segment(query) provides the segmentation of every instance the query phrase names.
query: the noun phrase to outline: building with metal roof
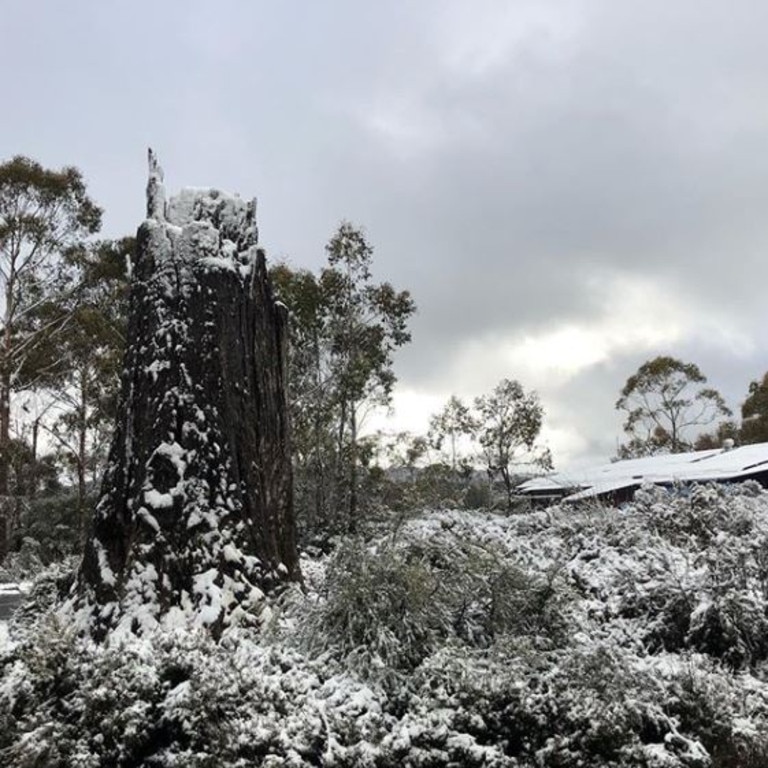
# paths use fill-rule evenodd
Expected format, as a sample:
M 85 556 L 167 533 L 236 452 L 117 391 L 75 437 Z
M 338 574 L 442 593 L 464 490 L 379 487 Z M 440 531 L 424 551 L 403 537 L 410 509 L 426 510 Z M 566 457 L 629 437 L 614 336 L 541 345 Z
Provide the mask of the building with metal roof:
M 755 480 L 768 488 L 768 442 L 735 447 L 726 443 L 723 448 L 684 453 L 660 455 L 612 462 L 592 468 L 553 473 L 528 480 L 517 487 L 519 493 L 538 503 L 573 502 L 588 499 L 600 499 L 616 503 L 630 500 L 637 488 L 646 483 L 668 486 L 708 482 L 733 482 Z

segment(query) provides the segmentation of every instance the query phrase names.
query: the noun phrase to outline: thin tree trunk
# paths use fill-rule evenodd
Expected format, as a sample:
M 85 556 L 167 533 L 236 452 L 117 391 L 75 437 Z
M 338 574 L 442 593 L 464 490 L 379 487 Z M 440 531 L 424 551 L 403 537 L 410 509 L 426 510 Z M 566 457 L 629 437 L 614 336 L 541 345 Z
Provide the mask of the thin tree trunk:
M 507 508 L 509 511 L 512 507 L 512 486 L 510 474 L 508 468 L 502 466 L 501 469 L 502 478 L 505 486 L 507 497 Z
M 350 481 L 348 516 L 348 532 L 353 533 L 357 532 L 358 500 L 358 468 L 357 419 L 355 403 L 352 403 L 350 411 Z
M 38 469 L 37 464 L 39 432 L 39 425 L 40 417 L 36 416 L 32 423 L 31 444 L 31 462 L 30 467 L 29 496 L 31 502 L 36 498 L 38 487 Z
M 344 458 L 345 448 L 344 444 L 345 438 L 347 415 L 347 401 L 342 398 L 340 405 L 339 420 L 337 432 L 337 442 L 334 460 L 335 464 L 334 471 L 333 493 L 330 513 L 333 519 L 333 532 L 336 532 L 336 528 L 343 524 L 344 510 L 347 504 L 345 496 L 345 471 Z
M 0 375 L 0 497 L 9 495 L 10 455 L 10 376 L 7 370 L 1 370 Z
M 3 351 L 0 369 L 0 561 L 5 557 L 8 551 L 9 532 L 9 480 L 10 458 L 10 396 L 12 363 L 11 359 L 12 349 L 12 329 L 13 283 L 9 280 L 6 295 L 5 327 L 3 337 Z
M 85 538 L 86 483 L 87 451 L 87 386 L 86 375 L 81 369 L 80 374 L 80 399 L 78 411 L 78 440 L 76 461 L 78 488 L 78 541 L 83 542 Z
M 320 402 L 315 404 L 313 417 L 314 437 L 313 453 L 314 457 L 314 490 L 315 518 L 312 530 L 316 531 L 320 524 L 327 523 L 328 513 L 326 500 L 327 496 L 324 449 L 324 432 L 322 426 L 323 415 L 321 410 L 322 402 L 322 378 L 320 344 L 319 339 L 315 335 L 314 344 L 314 354 L 315 376 L 314 387 Z

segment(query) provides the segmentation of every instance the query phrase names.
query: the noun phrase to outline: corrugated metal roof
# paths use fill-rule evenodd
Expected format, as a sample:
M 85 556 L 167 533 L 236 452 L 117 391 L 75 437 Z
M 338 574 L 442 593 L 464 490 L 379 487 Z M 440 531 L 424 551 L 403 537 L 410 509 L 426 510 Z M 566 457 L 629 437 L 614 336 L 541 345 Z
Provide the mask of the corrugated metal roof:
M 718 449 L 648 457 L 618 461 L 590 468 L 554 473 L 527 481 L 517 487 L 520 493 L 532 495 L 560 491 L 567 501 L 602 495 L 647 482 L 661 484 L 737 480 L 755 475 L 763 471 L 768 472 L 768 442 L 728 449 Z

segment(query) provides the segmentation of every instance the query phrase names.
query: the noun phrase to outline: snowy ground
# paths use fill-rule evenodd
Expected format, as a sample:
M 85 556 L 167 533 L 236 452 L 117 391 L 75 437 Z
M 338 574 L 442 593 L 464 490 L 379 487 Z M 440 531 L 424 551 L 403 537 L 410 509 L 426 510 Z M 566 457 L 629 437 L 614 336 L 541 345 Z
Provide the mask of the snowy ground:
M 0 751 L 6 766 L 148 764 L 159 766 L 334 766 L 338 768 L 420 766 L 607 768 L 712 768 L 768 765 L 768 494 L 754 484 L 740 488 L 701 487 L 683 496 L 646 488 L 624 509 L 564 508 L 508 517 L 484 512 L 428 511 L 372 539 L 344 541 L 332 557 L 302 559 L 307 591 L 293 590 L 273 604 L 275 620 L 260 633 L 234 627 L 218 643 L 194 626 L 96 645 L 81 639 L 55 614 L 42 615 L 0 662 L 0 712 L 13 712 L 0 731 Z

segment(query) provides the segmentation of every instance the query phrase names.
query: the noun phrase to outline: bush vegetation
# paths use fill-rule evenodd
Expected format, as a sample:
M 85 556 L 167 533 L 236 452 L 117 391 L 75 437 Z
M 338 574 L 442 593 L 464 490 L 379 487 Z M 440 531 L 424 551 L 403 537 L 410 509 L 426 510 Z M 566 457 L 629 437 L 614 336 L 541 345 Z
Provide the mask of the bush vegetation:
M 31 606 L 16 619 L 10 642 L 0 654 L 0 763 L 9 766 L 407 766 L 753 768 L 768 765 L 768 654 L 765 643 L 768 606 L 768 495 L 755 485 L 701 487 L 686 494 L 646 487 L 626 508 L 558 508 L 515 517 L 465 511 L 424 513 L 373 539 L 346 539 L 331 553 L 303 557 L 305 584 L 274 599 L 271 625 L 260 632 L 231 628 L 218 643 L 202 632 L 184 626 L 141 637 L 121 636 L 98 645 L 83 639 L 58 598 L 70 584 L 61 568 L 38 581 Z

